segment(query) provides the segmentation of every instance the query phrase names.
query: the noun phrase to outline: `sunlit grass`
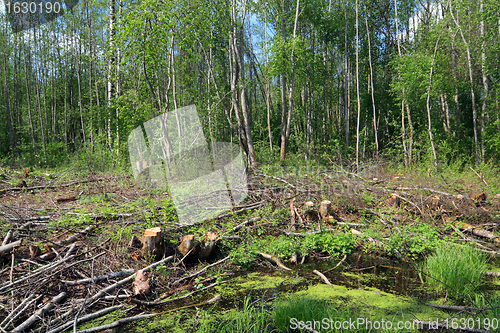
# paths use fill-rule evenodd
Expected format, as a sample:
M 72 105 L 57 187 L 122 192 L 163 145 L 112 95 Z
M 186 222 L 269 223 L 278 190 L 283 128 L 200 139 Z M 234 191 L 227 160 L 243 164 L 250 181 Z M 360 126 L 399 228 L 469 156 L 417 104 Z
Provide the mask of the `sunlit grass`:
M 474 293 L 483 282 L 483 276 L 482 272 L 486 269 L 486 262 L 487 258 L 485 254 L 469 246 L 456 245 L 451 243 L 447 244 L 443 243 L 438 246 L 435 253 L 429 256 L 424 264 L 423 270 L 428 276 L 425 282 L 438 293 L 444 293 L 447 289 L 449 297 L 460 298 L 460 294 L 465 295 L 470 295 Z

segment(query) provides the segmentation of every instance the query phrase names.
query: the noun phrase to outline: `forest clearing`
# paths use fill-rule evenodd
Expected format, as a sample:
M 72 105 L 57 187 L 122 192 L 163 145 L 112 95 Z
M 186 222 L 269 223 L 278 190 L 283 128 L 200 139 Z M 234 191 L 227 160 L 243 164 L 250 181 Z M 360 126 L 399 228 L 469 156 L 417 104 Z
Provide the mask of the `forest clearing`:
M 0 9 L 0 332 L 211 332 L 386 332 L 431 331 L 500 332 L 500 318 L 500 99 L 500 2 L 496 0 L 242 0 L 3 0 Z
M 71 332 L 75 324 L 79 332 L 123 331 L 130 332 L 285 332 L 294 327 L 290 317 L 303 322 L 328 318 L 338 321 L 360 318 L 373 321 L 393 321 L 394 327 L 375 331 L 417 331 L 409 328 L 395 329 L 398 320 L 424 331 L 437 319 L 441 330 L 463 327 L 467 331 L 496 331 L 500 305 L 498 276 L 500 196 L 489 191 L 486 184 L 495 181 L 494 174 L 482 175 L 471 170 L 456 174 L 427 175 L 423 172 L 402 173 L 389 171 L 387 165 L 366 165 L 363 172 L 353 173 L 341 167 L 306 169 L 282 169 L 250 172 L 248 180 L 249 196 L 242 205 L 226 216 L 183 227 L 177 225 L 175 210 L 167 192 L 139 190 L 128 175 L 90 174 L 78 179 L 70 168 L 59 175 L 35 170 L 25 172 L 2 168 L 1 205 L 3 245 L 0 249 L 2 263 L 0 293 L 2 331 Z M 460 261 L 460 247 L 474 251 L 472 255 L 481 259 L 479 276 L 470 276 L 452 263 L 441 264 L 444 273 L 426 266 L 435 251 L 442 247 L 453 261 Z M 202 260 L 197 252 L 192 256 L 182 249 L 183 239 L 190 234 L 201 248 L 209 233 L 216 233 L 212 252 Z M 145 231 L 160 227 L 163 239 L 161 254 L 145 251 L 141 239 Z M 315 330 L 305 324 L 308 332 L 371 331 L 367 326 Z M 15 185 L 21 180 L 27 182 L 23 188 Z

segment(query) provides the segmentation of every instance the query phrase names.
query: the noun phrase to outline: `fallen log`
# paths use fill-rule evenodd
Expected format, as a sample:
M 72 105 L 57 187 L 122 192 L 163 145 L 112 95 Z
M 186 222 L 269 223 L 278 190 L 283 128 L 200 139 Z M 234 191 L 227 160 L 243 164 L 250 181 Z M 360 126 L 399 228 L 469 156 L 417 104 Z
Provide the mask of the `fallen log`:
M 473 312 L 474 311 L 478 312 L 479 311 L 484 311 L 485 309 L 471 307 L 465 306 L 448 305 L 444 304 L 426 304 L 426 306 L 431 307 L 448 310 L 459 311 Z
M 83 279 L 77 280 L 75 281 L 61 280 L 61 282 L 69 286 L 73 286 L 91 283 L 94 283 L 109 279 L 113 279 L 115 278 L 124 276 L 129 275 L 134 273 L 134 269 L 126 269 L 128 270 L 124 270 L 117 272 L 101 276 L 93 278 Z
M 2 246 L 0 246 L 0 256 L 4 254 L 5 253 L 9 252 L 16 247 L 20 246 L 22 244 L 22 240 L 19 240 Z
M 3 246 L 7 245 L 10 241 L 10 238 L 11 240 L 13 234 L 12 230 L 9 230 L 6 234 L 2 243 L 1 246 Z
M 22 301 L 0 324 L 0 328 L 5 328 L 18 317 L 33 303 L 37 301 L 42 297 L 41 295 L 31 294 L 31 295 Z
M 474 226 L 464 222 L 459 221 L 455 221 L 455 226 L 461 230 L 473 232 L 471 233 L 475 235 L 486 238 L 493 242 L 496 246 L 500 246 L 500 235 L 497 234 L 493 232 L 480 228 Z
M 62 292 L 56 296 L 43 307 L 37 311 L 25 321 L 20 325 L 15 328 L 14 328 L 13 332 L 17 333 L 19 332 L 23 332 L 25 331 L 35 324 L 44 314 L 48 312 L 56 306 L 54 305 L 60 302 L 66 297 L 66 292 Z
M 317 270 L 313 270 L 313 274 L 314 273 L 320 277 L 325 283 L 331 287 L 333 287 L 333 286 L 326 276 Z

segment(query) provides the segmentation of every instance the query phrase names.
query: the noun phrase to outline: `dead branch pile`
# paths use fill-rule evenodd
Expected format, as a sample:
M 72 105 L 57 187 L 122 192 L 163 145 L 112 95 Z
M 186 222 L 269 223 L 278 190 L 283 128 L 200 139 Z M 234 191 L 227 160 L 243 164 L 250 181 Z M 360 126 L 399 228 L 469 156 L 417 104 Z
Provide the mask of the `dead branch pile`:
M 121 261 L 103 244 L 93 244 L 97 225 L 90 225 L 60 239 L 45 239 L 46 245 L 43 253 L 30 251 L 30 247 L 36 246 L 33 241 L 43 230 L 46 226 L 32 226 L 28 231 L 19 223 L 12 223 L 4 238 L 4 245 L 0 246 L 0 262 L 2 266 L 0 273 L 0 326 L 0 332 L 61 332 L 116 311 L 131 311 L 118 315 L 122 318 L 114 323 L 78 332 L 96 332 L 155 315 L 155 313 L 138 314 L 143 306 L 140 299 L 162 293 L 172 285 L 179 291 L 192 289 L 194 277 L 203 274 L 207 269 L 225 262 L 228 258 L 210 265 L 195 273 L 180 270 L 170 278 L 156 270 L 161 266 L 177 266 L 183 262 L 175 255 L 164 257 L 148 265 L 145 260 L 136 261 L 130 260 Z M 189 302 L 195 291 L 179 297 L 172 293 L 172 298 L 162 303 Z M 157 281 L 154 285 L 146 276 L 155 276 Z

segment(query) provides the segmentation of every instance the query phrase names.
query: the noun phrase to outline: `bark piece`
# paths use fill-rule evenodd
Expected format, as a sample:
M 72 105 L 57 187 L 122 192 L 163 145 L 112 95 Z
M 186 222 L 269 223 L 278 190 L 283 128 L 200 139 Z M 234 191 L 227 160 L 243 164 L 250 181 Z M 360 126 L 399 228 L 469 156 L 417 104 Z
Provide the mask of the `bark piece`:
M 161 227 L 155 227 L 153 228 L 146 229 L 142 237 L 142 254 L 145 256 L 151 255 L 157 258 L 161 257 L 163 254 L 163 240 Z
M 141 295 L 145 296 L 149 295 L 150 291 L 150 282 L 149 284 L 150 279 L 148 278 L 147 277 L 143 270 L 138 270 L 136 273 L 135 279 L 133 283 L 133 291 L 134 295 Z

